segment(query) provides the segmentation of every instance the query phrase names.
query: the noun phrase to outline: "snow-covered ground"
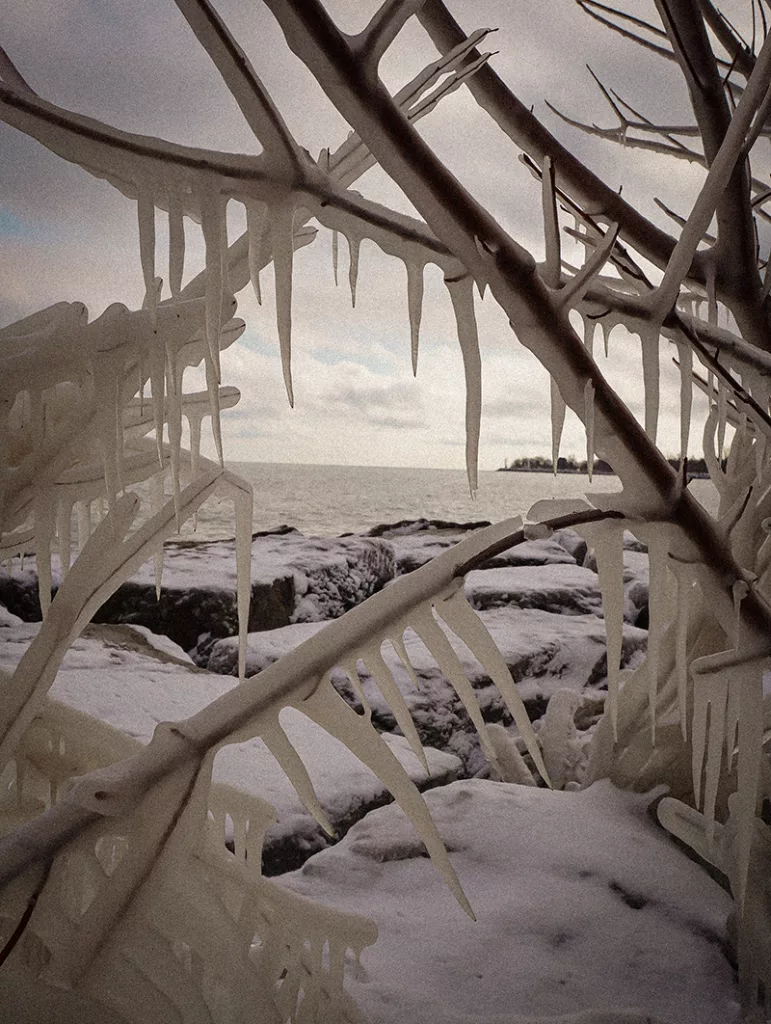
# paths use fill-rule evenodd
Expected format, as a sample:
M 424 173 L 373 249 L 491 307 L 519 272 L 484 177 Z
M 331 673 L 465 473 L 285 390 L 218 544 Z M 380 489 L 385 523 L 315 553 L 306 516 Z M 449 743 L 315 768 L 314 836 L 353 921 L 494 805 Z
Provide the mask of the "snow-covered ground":
M 373 918 L 379 929 L 378 942 L 362 954 L 361 968 L 350 971 L 349 990 L 375 1024 L 500 1024 L 549 1020 L 579 1011 L 606 1011 L 608 1016 L 590 1015 L 577 1018 L 586 1023 L 734 1024 L 739 1018 L 734 975 L 723 949 L 726 917 L 732 906 L 730 896 L 681 853 L 646 813 L 647 798 L 619 792 L 606 780 L 578 793 L 563 793 L 480 780 L 463 780 L 425 794 L 428 805 L 478 921 L 472 922 L 454 901 L 401 811 L 393 805 L 370 813 L 336 846 L 313 857 L 297 872 L 280 878 L 293 891 Z

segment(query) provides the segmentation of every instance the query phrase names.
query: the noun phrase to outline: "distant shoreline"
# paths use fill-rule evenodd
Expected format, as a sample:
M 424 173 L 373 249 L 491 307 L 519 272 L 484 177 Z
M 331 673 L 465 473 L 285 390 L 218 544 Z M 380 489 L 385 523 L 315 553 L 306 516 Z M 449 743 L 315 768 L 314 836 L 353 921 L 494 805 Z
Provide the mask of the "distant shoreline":
M 517 459 L 513 464 L 497 468 L 496 472 L 502 472 L 559 474 L 588 475 L 588 467 L 586 462 L 576 463 L 560 457 L 556 472 L 551 461 L 540 456 L 532 459 Z M 687 475 L 688 480 L 697 479 L 709 479 L 709 473 L 703 459 L 696 459 L 688 458 Z M 612 476 L 616 475 L 610 466 L 603 460 L 596 459 L 593 466 L 593 475 L 605 475 Z M 679 473 L 681 469 L 681 461 L 677 458 L 668 458 L 667 462 Z

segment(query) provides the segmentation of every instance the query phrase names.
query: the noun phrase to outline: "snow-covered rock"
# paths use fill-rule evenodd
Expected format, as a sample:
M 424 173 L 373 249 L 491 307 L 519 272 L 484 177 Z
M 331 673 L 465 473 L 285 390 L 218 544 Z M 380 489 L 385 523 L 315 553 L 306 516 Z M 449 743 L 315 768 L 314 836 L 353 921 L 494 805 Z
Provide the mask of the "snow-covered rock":
M 394 538 L 390 540 L 395 552 L 397 573 L 402 574 L 412 571 L 464 538 L 466 534 L 449 532 L 418 534 Z M 481 567 L 485 569 L 512 566 L 536 566 L 556 564 L 575 565 L 575 560 L 567 550 L 557 542 L 550 538 L 524 542 L 494 556 Z
M 203 671 L 172 656 L 159 638 L 149 638 L 125 625 L 90 625 L 68 650 L 49 696 L 50 701 L 78 717 L 68 737 L 68 757 L 81 770 L 87 770 L 85 758 L 109 746 L 101 722 L 121 734 L 112 757 L 128 757 L 139 744 L 148 744 L 158 723 L 188 718 L 236 684 L 232 678 Z M 297 867 L 313 852 L 332 843 L 302 804 L 289 781 L 260 738 L 222 749 L 215 758 L 214 781 L 240 794 L 266 800 L 275 808 L 277 821 L 266 833 L 264 848 L 265 874 Z M 323 808 L 339 836 L 371 809 L 392 799 L 383 784 L 343 745 L 295 709 L 285 709 L 280 722 L 308 769 Z M 450 754 L 427 749 L 428 777 L 403 736 L 383 737 L 416 785 L 423 789 L 456 779 L 462 763 Z M 40 627 L 36 622 L 0 628 L 0 670 L 13 671 Z
M 466 593 L 474 608 L 479 610 L 500 607 L 536 608 L 566 615 L 587 614 L 602 615 L 602 599 L 597 575 L 589 569 L 573 564 L 549 564 L 537 567 L 523 566 L 471 571 L 466 578 Z
M 394 805 L 369 814 L 335 847 L 310 858 L 300 871 L 281 877 L 281 885 L 335 907 L 370 916 L 378 926 L 379 938 L 349 975 L 348 990 L 375 1024 L 517 1024 L 544 1024 L 554 1017 L 583 1024 L 739 1024 L 736 977 L 724 954 L 725 921 L 732 905 L 729 895 L 670 841 L 645 810 L 648 798 L 620 792 L 605 780 L 580 793 L 564 793 L 478 780 L 465 780 L 425 794 L 428 805 L 478 920 L 472 923 L 456 904 L 402 812 Z
M 269 629 L 291 623 L 336 618 L 381 588 L 394 574 L 394 555 L 389 542 L 373 538 L 349 537 L 337 539 L 306 537 L 294 530 L 282 533 L 255 535 L 252 545 L 252 588 L 249 630 Z M 153 561 L 146 563 L 132 579 L 119 588 L 97 613 L 95 621 L 143 625 L 156 634 L 164 634 L 189 652 L 203 633 L 217 638 L 237 633 L 235 541 L 198 542 L 185 540 L 166 543 L 164 547 L 163 585 L 160 600 L 156 599 Z M 30 557 L 23 573 L 0 570 L 0 598 L 11 612 L 30 622 L 40 618 L 34 557 Z

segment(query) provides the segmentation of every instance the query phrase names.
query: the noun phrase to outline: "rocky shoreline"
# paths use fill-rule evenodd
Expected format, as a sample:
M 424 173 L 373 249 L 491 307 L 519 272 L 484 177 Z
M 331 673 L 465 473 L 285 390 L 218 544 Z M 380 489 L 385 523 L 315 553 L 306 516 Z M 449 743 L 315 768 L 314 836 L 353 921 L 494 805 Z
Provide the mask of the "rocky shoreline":
M 152 563 L 145 564 L 100 610 L 83 638 L 69 651 L 50 698 L 86 714 L 96 714 L 140 742 L 148 742 L 157 721 L 188 715 L 235 683 L 237 656 L 234 542 L 167 542 L 164 553 L 163 589 L 157 601 Z M 578 746 L 585 745 L 604 705 L 607 666 L 600 589 L 585 542 L 570 530 L 548 538 L 528 541 L 498 555 L 466 578 L 466 594 L 497 643 L 537 730 L 556 691 L 568 689 L 576 694 L 574 721 Z M 354 606 L 485 524 L 417 520 L 377 526 L 365 536 L 307 537 L 288 527 L 253 535 L 252 587 L 246 675 L 255 675 Z M 388 643 L 382 653 L 406 701 L 433 768 L 428 778 L 415 760 L 409 771 L 421 789 L 489 773 L 474 727 L 454 691 L 416 635 L 407 630 L 405 642 L 419 690 Z M 264 797 L 277 806 L 278 820 L 265 836 L 264 869 L 270 875 L 293 869 L 331 842 L 277 774 L 273 790 Z M 5 609 L 2 667 L 13 668 L 35 633 L 40 616 L 34 555 L 22 569 L 0 570 L 0 601 Z M 630 535 L 627 542 L 626 601 L 623 652 L 624 665 L 638 661 L 646 646 L 647 557 Z M 329 791 L 347 794 L 331 814 L 339 839 L 357 819 L 391 799 L 381 785 L 363 785 L 350 765 L 334 772 Z M 359 694 L 344 673 L 336 672 L 332 681 L 345 700 L 359 712 L 363 693 L 376 728 L 396 744 L 395 752 L 405 764 L 412 755 L 376 683 L 360 664 Z M 497 689 L 461 642 L 449 636 L 473 687 L 486 722 L 498 724 L 519 743 L 517 731 Z M 330 739 L 304 720 L 297 742 L 331 760 Z M 254 740 L 251 756 L 262 765 L 271 756 Z M 222 781 L 238 786 L 238 771 L 231 768 Z M 99 676 L 104 679 L 105 659 L 109 678 L 98 700 Z M 580 758 L 573 768 L 573 782 L 580 772 Z M 154 687 L 160 700 L 153 708 Z

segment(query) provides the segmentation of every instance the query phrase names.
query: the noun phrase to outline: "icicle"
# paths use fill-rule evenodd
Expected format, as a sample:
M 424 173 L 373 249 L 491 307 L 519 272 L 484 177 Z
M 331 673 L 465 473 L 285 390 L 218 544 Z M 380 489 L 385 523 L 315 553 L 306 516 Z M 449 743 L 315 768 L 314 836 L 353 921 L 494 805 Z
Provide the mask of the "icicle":
M 660 642 L 666 625 L 664 607 L 666 596 L 668 565 L 668 538 L 652 530 L 648 537 L 649 559 L 649 621 L 647 661 L 649 692 L 649 704 L 651 720 L 651 742 L 655 748 L 656 709 Z
M 433 657 L 441 670 L 456 692 L 479 735 L 483 752 L 491 764 L 495 764 L 495 751 L 487 733 L 486 726 L 473 690 L 466 676 L 461 663 L 447 638 L 429 609 L 416 608 L 411 614 L 410 623 Z
M 349 249 L 349 281 L 351 296 L 352 307 L 355 308 L 356 300 L 356 293 L 359 265 L 359 260 L 361 239 L 353 234 L 347 234 L 347 238 Z
M 78 501 L 76 505 L 77 527 L 78 551 L 82 550 L 90 535 L 91 527 L 90 502 L 86 501 Z
M 675 665 L 680 723 L 683 740 L 687 740 L 687 690 L 688 684 L 687 639 L 690 609 L 690 602 L 694 583 L 692 571 L 683 563 L 674 563 L 677 567 L 675 572 L 677 583 L 677 604 L 675 634 Z
M 371 724 L 356 714 L 326 681 L 298 706 L 301 711 L 345 745 L 360 760 L 371 769 L 390 791 L 412 822 L 441 875 L 465 912 L 474 920 L 474 915 L 457 877 L 435 825 L 421 796 L 393 753 Z
M 430 775 L 430 769 L 418 734 L 406 703 L 387 665 L 382 656 L 379 645 L 371 645 L 363 653 L 363 660 L 394 715 L 397 724 L 408 741 L 427 775 Z
M 317 797 L 312 781 L 302 760 L 281 726 L 277 717 L 269 722 L 265 721 L 260 724 L 260 736 L 294 787 L 303 804 L 329 836 L 334 836 L 335 832 Z
M 708 681 L 710 713 L 709 735 L 707 747 L 707 760 L 705 780 L 704 807 L 708 843 L 711 849 L 714 841 L 715 825 L 715 810 L 725 737 L 726 692 L 729 680 L 721 673 Z
M 392 644 L 399 658 L 403 664 L 416 691 L 420 691 L 420 682 L 410 661 L 402 636 L 394 636 L 388 638 Z
M 469 486 L 473 497 L 477 489 L 478 481 L 478 456 L 482 400 L 481 361 L 473 295 L 473 279 L 465 272 L 462 277 L 453 279 L 445 278 L 455 314 L 458 336 L 463 360 L 466 389 L 466 467 Z
M 169 285 L 172 297 L 176 299 L 180 294 L 184 269 L 185 247 L 184 212 L 181 196 L 173 190 L 168 197 L 169 251 Z
M 594 547 L 600 588 L 602 596 L 606 636 L 608 682 L 608 699 L 614 742 L 617 742 L 618 703 L 623 640 L 624 595 L 623 524 L 611 521 L 593 528 L 586 528 L 580 531 Z
M 338 277 L 339 249 L 339 234 L 337 230 L 333 228 L 332 235 L 332 257 L 334 281 L 336 288 L 339 284 Z
M 647 326 L 642 329 L 640 336 L 641 340 L 645 406 L 645 430 L 652 442 L 656 443 L 659 409 L 660 377 L 659 354 L 659 328 Z
M 582 315 L 582 320 L 584 328 L 584 345 L 590 357 L 594 358 L 594 340 L 596 328 L 596 322 Z
M 150 195 L 145 192 L 140 192 L 137 202 L 140 256 L 145 288 L 145 303 L 150 312 L 151 322 L 154 330 L 156 323 L 156 308 L 157 302 L 155 280 L 155 208 Z
M 262 258 L 262 241 L 267 215 L 267 206 L 263 202 L 256 206 L 249 204 L 245 205 L 246 213 L 248 240 L 248 262 L 251 282 L 258 304 L 262 304 L 261 284 L 260 277 Z
M 176 358 L 174 350 L 169 345 L 166 352 L 166 382 L 167 404 L 166 417 L 170 454 L 172 481 L 172 491 L 175 511 L 176 525 L 176 532 L 180 533 L 181 529 L 180 508 L 181 508 L 180 465 L 182 434 L 182 406 L 181 381 L 178 377 L 176 366 Z
M 726 425 L 727 421 L 728 392 L 726 386 L 722 381 L 718 380 L 717 387 L 717 395 L 718 417 L 717 439 L 718 457 L 722 461 L 725 442 Z
M 225 210 L 225 201 L 220 194 L 212 189 L 207 189 L 201 193 L 201 223 L 205 245 L 205 262 L 206 276 L 205 293 L 206 315 L 206 339 L 209 355 L 216 375 L 216 383 L 220 384 L 220 343 L 222 312 L 223 274 L 222 220 Z
M 161 511 L 165 502 L 164 483 L 164 474 L 162 470 L 150 477 L 150 491 L 151 509 L 154 516 Z M 162 582 L 163 562 L 163 545 L 153 554 L 156 595 L 156 600 L 160 600 Z
M 57 529 L 60 563 L 62 578 L 66 577 L 71 564 L 71 526 L 72 504 L 63 498 L 59 505 L 57 520 Z
M 238 674 L 240 683 L 245 680 L 246 658 L 251 601 L 251 559 L 253 508 L 253 497 L 251 488 L 247 491 L 238 488 L 233 491 L 235 522 L 237 573 L 237 602 L 239 633 Z
M 692 411 L 692 393 L 693 381 L 692 377 L 693 361 L 693 354 L 690 345 L 685 342 L 677 342 L 679 355 L 680 371 L 680 449 L 681 459 L 687 460 Z
M 424 269 L 422 265 L 406 262 L 408 285 L 408 304 L 411 339 L 411 352 L 413 376 L 417 375 L 419 332 L 421 319 L 424 288 L 424 282 L 423 277 Z
M 749 592 L 749 585 L 744 579 L 736 579 L 732 586 L 732 592 L 734 608 L 734 649 L 738 652 L 740 648 L 741 622 L 741 606 L 742 602 Z
M 293 261 L 293 231 L 294 207 L 290 197 L 270 207 L 270 223 L 271 245 L 274 265 L 277 323 L 284 381 L 290 406 L 294 405 L 291 371 L 291 317 Z
M 53 523 L 55 511 L 50 502 L 50 495 L 42 491 L 35 500 L 34 511 L 36 554 L 40 608 L 44 620 L 51 605 L 52 576 L 51 563 L 51 547 L 53 535 Z
M 555 380 L 552 376 L 550 382 L 551 424 L 552 452 L 553 473 L 556 477 L 558 469 L 558 464 L 560 443 L 565 420 L 566 406 Z
M 221 429 L 220 402 L 220 391 L 215 367 L 214 367 L 207 349 L 205 355 L 207 391 L 209 399 L 209 407 L 214 441 L 219 463 L 224 469 L 224 454 Z
M 735 752 L 739 720 L 740 692 L 737 686 L 731 684 L 729 679 L 727 702 L 725 736 L 727 770 L 732 771 Z
M 609 339 L 613 325 L 608 325 L 604 320 L 599 322 L 603 338 L 604 352 L 606 358 L 609 356 Z
M 595 390 L 592 381 L 587 380 L 584 390 L 585 416 L 586 432 L 587 454 L 587 468 L 590 483 L 592 480 L 595 452 L 594 400 L 594 396 Z
M 765 665 L 765 658 L 738 666 L 739 671 L 732 673 L 732 684 L 739 692 L 739 731 L 738 782 L 735 805 L 738 819 L 737 870 L 738 902 L 743 905 L 753 837 L 755 830 L 755 821 L 760 774 L 764 725 L 762 676 Z
M 150 373 L 151 393 L 158 458 L 160 468 L 164 466 L 163 443 L 163 437 L 165 417 L 165 407 L 164 403 L 165 389 L 165 353 L 162 347 L 157 343 L 151 346 L 150 355 Z
M 501 653 L 479 617 L 466 601 L 463 588 L 459 586 L 455 593 L 438 603 L 436 609 L 441 618 L 466 645 L 485 669 L 503 697 L 537 769 L 547 785 L 551 785 L 541 754 L 539 746 L 524 704 Z

